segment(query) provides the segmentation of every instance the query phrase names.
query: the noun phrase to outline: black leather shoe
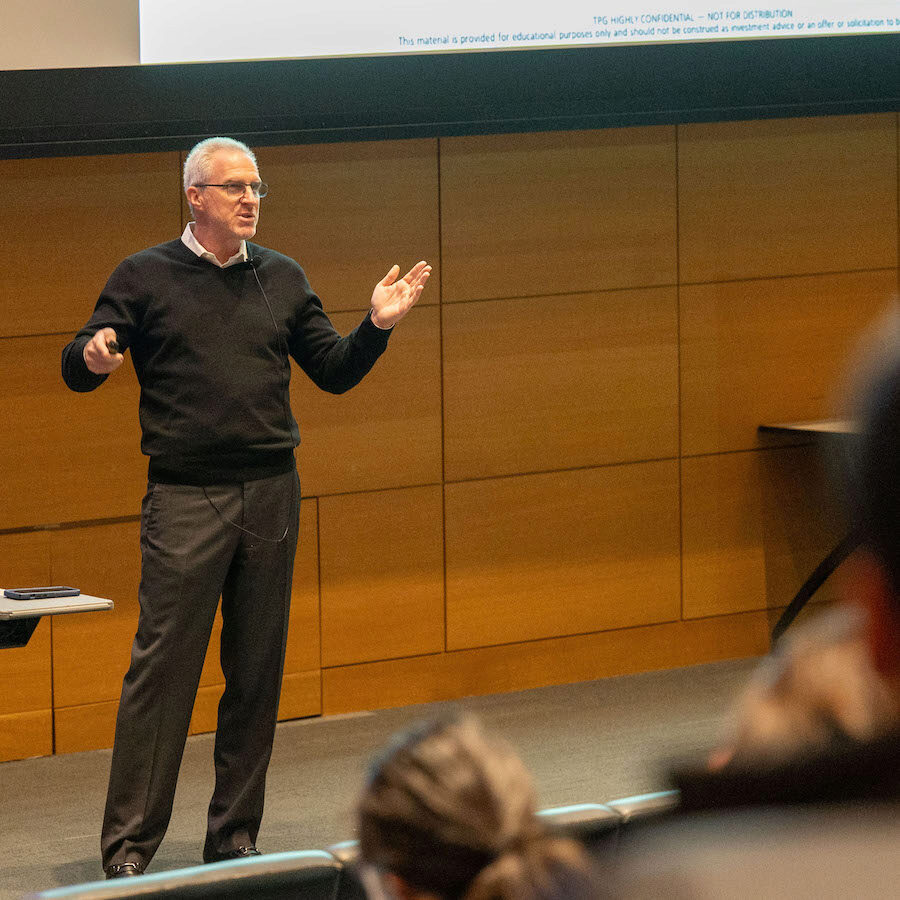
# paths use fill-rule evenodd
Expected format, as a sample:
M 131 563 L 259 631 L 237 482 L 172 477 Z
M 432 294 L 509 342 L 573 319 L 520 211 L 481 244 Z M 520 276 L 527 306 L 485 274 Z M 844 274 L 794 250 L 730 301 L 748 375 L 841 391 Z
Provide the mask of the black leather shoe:
M 138 876 L 143 874 L 143 868 L 140 864 L 133 862 L 126 862 L 121 864 L 111 865 L 106 870 L 106 880 Z
M 255 846 L 242 846 L 233 850 L 212 856 L 204 861 L 208 863 L 218 862 L 257 856 L 262 854 Z

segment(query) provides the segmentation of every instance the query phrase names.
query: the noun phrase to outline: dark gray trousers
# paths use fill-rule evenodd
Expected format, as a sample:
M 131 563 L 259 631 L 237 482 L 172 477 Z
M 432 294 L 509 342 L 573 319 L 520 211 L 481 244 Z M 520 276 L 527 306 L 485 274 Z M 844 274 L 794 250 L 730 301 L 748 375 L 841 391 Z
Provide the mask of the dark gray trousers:
M 146 865 L 156 852 L 169 823 L 177 778 L 199 680 L 220 595 L 222 600 L 221 662 L 226 686 L 219 705 L 214 755 L 216 782 L 208 814 L 204 859 L 255 843 L 263 811 L 266 773 L 272 750 L 283 669 L 294 558 L 298 536 L 300 491 L 296 471 L 246 483 L 203 487 L 151 483 L 142 505 L 141 532 L 142 572 L 139 594 L 140 614 L 129 669 L 123 681 L 101 841 L 103 868 L 128 861 Z

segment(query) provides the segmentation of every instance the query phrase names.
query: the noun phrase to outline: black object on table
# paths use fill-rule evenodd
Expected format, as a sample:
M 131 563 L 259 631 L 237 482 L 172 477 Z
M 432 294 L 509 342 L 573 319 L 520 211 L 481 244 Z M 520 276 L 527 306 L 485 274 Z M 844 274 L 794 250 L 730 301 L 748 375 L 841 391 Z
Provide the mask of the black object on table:
M 0 649 L 5 648 L 23 647 L 27 645 L 40 620 L 40 616 L 35 616 L 25 619 L 0 621 Z

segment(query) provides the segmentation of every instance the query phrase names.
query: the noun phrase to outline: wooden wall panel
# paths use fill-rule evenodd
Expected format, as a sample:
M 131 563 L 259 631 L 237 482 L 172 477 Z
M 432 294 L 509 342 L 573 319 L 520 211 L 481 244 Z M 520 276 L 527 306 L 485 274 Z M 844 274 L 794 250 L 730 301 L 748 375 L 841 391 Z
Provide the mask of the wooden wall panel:
M 768 651 L 771 620 L 767 613 L 758 612 L 685 622 L 675 622 L 485 648 L 474 649 L 327 669 L 323 671 L 323 713 L 328 715 L 452 699 L 467 696 L 533 688 L 660 669 L 679 667 L 724 659 L 757 656 Z
M 50 709 L 51 702 L 51 620 L 44 616 L 26 647 L 0 649 L 0 683 L 4 687 L 0 693 L 0 716 Z M 17 534 L 0 534 L 0 588 L 10 588 L 53 583 L 51 575 L 49 538 L 46 532 Z M 30 728 L 35 721 L 28 719 Z M 21 725 L 27 720 L 17 720 Z
M 50 708 L 52 695 L 51 654 L 51 621 L 49 617 L 43 617 L 26 647 L 0 648 L 0 717 L 12 714 L 29 713 Z M 17 534 L 0 534 L 0 588 L 24 587 L 51 583 L 49 540 L 46 532 Z M 16 719 L 19 724 L 27 723 L 30 729 L 34 724 L 34 719 Z M 0 761 L 4 758 L 0 750 Z
M 760 423 L 814 419 L 833 415 L 835 394 L 851 351 L 867 323 L 884 310 L 896 291 L 897 270 L 688 286 L 680 288 L 682 453 L 690 455 L 758 447 L 757 427 Z
M 0 336 L 74 332 L 86 322 L 109 275 L 123 258 L 146 247 L 178 237 L 180 217 L 180 178 L 177 152 L 133 155 L 7 160 L 0 161 L 0 176 L 5 184 L 16 185 L 12 201 L 16 225 L 4 235 L 4 252 L 0 261 Z
M 54 710 L 56 754 L 72 753 L 111 748 L 114 740 L 116 719 L 119 702 L 118 699 L 102 702 L 70 707 L 58 707 Z
M 897 266 L 897 172 L 896 115 L 876 115 L 693 124 L 679 126 L 679 229 L 680 275 L 683 282 L 709 281 Z
M 0 716 L 49 709 L 51 704 L 51 617 L 42 617 L 26 647 L 0 648 L 0 683 L 2 687 L 0 694 Z
M 50 584 L 51 574 L 50 535 L 44 531 L 0 534 L 0 588 L 23 586 Z
M 821 459 L 816 447 L 810 446 L 698 457 L 682 461 L 683 557 L 683 616 L 690 618 L 786 606 L 811 572 L 845 534 L 842 516 L 825 485 Z M 833 582 L 829 582 L 816 594 L 816 600 L 833 599 Z
M 826 508 L 814 450 L 757 438 L 759 422 L 827 416 L 842 362 L 861 330 L 897 292 L 897 117 L 864 116 L 261 149 L 259 162 L 273 193 L 264 201 L 259 242 L 299 259 L 344 333 L 360 322 L 374 284 L 393 263 L 442 262 L 420 306 L 397 328 L 386 354 L 363 384 L 343 398 L 322 394 L 297 372 L 293 400 L 304 440 L 299 453 L 304 500 L 280 718 L 347 711 L 528 687 L 763 652 L 779 609 L 840 534 L 840 517 Z M 127 254 L 181 233 L 180 152 L 134 156 L 0 162 L 0 171 L 19 186 L 17 221 L 0 293 L 0 531 L 80 521 L 79 528 L 0 535 L 0 583 L 70 581 L 116 600 L 116 610 L 42 622 L 28 649 L 0 652 L 0 678 L 13 688 L 0 696 L 0 756 L 51 752 L 50 658 L 56 663 L 56 750 L 62 752 L 111 746 L 118 698 L 137 618 L 138 524 L 108 521 L 137 515 L 147 468 L 139 449 L 136 384 L 130 363 L 94 394 L 72 395 L 59 378 L 59 351 L 84 321 L 111 270 Z M 211 730 L 221 686 L 215 630 L 195 709 L 192 730 Z M 442 505 L 446 505 L 448 626 L 444 629 Z M 319 641 L 320 527 L 324 633 Z
M 51 577 L 50 539 L 47 531 L 0 534 L 0 588 L 10 588 L 49 584 Z M 4 655 L 0 652 L 0 666 Z M 2 705 L 0 705 L 0 714 L 2 714 Z
M 52 753 L 52 727 L 51 618 L 43 617 L 26 647 L 0 649 L 0 762 Z M 0 534 L 0 588 L 51 583 L 50 552 L 47 532 L 19 534 Z
M 447 648 L 456 649 L 582 633 L 678 619 L 680 610 L 678 461 L 666 461 L 446 485 Z
M 447 301 L 545 295 L 602 289 L 670 284 L 676 282 L 675 219 L 675 130 L 670 126 L 589 131 L 448 138 L 441 140 L 442 297 Z
M 439 303 L 438 176 L 436 139 L 258 148 L 257 153 L 262 178 L 270 184 L 271 193 L 262 202 L 258 242 L 295 258 L 303 267 L 328 310 L 367 309 L 374 285 L 385 276 L 394 262 L 401 266 L 401 275 L 423 258 L 435 266 L 431 282 L 422 297 L 422 304 Z
M 51 618 L 46 616 L 41 619 L 26 647 L 0 648 L 0 716 L 11 714 L 50 709 L 52 701 L 51 674 Z
M 279 721 L 283 721 L 300 718 L 320 715 L 322 710 L 321 683 L 321 668 L 309 671 L 288 673 L 284 675 L 278 715 Z
M 0 339 L 0 471 L 16 475 L 0 479 L 0 528 L 10 528 L 39 524 L 108 518 L 137 514 L 146 483 L 146 461 L 139 451 L 138 386 L 129 360 L 97 391 L 79 395 L 67 389 L 60 376 L 60 353 L 69 337 L 47 337 Z
M 46 709 L 0 716 L 0 762 L 22 759 L 37 756 L 49 755 L 53 753 L 52 712 L 48 707 Z
M 189 735 L 208 733 L 216 731 L 218 705 L 224 689 L 224 685 L 221 674 L 219 680 L 206 685 L 201 682 L 196 695 L 189 727 Z M 213 647 L 211 643 L 207 657 L 207 664 L 211 663 L 213 656 Z M 215 641 L 218 649 L 218 634 Z M 215 659 L 217 664 L 217 648 L 216 650 Z
M 58 616 L 53 619 L 55 706 L 64 707 L 118 700 L 124 676 L 129 666 L 131 647 L 137 625 L 140 570 L 139 522 L 125 523 L 56 531 L 52 533 L 53 579 L 55 583 L 73 584 L 86 593 L 113 599 L 114 610 Z
M 345 394 L 337 396 L 320 391 L 295 366 L 292 389 L 292 406 L 300 426 L 302 442 L 299 452 L 302 492 L 307 496 L 439 482 L 441 477 L 440 311 L 432 306 L 414 308 L 393 332 L 387 350 L 361 384 Z M 363 313 L 342 313 L 332 317 L 336 328 L 345 335 L 362 320 Z
M 321 499 L 322 633 L 322 662 L 326 667 L 444 650 L 443 549 L 442 496 L 440 485 Z
M 678 380 L 677 301 L 675 288 L 653 289 L 446 305 L 443 309 L 445 449 L 445 478 L 451 480 L 678 456 Z

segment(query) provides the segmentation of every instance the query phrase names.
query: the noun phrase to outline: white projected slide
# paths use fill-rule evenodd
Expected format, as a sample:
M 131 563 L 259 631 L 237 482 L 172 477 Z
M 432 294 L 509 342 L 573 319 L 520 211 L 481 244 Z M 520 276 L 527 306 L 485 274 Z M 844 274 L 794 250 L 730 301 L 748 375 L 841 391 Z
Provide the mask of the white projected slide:
M 490 2 L 467 0 L 334 0 L 324 3 L 299 3 L 294 0 L 191 0 L 140 0 L 140 50 L 142 63 L 196 62 L 230 60 L 328 57 L 635 43 L 649 43 L 892 32 L 900 30 L 899 0 L 799 0 L 782 4 L 688 0 L 676 6 L 637 0 L 606 2 Z

